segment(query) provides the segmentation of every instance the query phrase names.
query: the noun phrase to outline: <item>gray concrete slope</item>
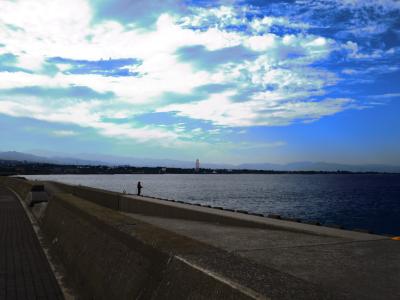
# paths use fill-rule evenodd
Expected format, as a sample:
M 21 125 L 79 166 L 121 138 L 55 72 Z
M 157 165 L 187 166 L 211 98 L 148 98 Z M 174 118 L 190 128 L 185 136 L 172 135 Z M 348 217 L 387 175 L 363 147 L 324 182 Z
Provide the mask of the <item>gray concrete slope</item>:
M 377 238 L 377 236 L 350 232 L 343 237 L 322 235 L 310 232 L 298 232 L 287 230 L 287 224 L 281 228 L 274 227 L 273 229 L 230 226 L 220 224 L 126 213 L 132 217 L 149 223 L 227 251 L 234 256 L 242 257 L 255 264 L 264 267 L 265 274 L 270 274 L 272 279 L 263 281 L 265 285 L 278 281 L 286 275 L 291 275 L 285 280 L 292 280 L 294 289 L 299 292 L 307 285 L 303 283 L 308 283 L 336 293 L 338 298 L 349 299 L 400 299 L 400 241 L 393 241 L 386 237 Z M 232 266 L 221 265 L 215 257 L 204 257 L 200 260 L 193 256 L 185 256 L 191 260 L 200 262 L 203 267 L 228 276 L 229 270 Z M 290 287 L 277 283 L 266 293 L 273 298 L 280 286 Z M 297 297 L 294 291 L 293 299 L 299 299 L 304 297 Z M 299 225 L 293 222 L 293 226 Z
M 177 234 L 170 249 L 163 250 L 174 254 L 173 258 L 230 284 L 239 285 L 239 289 L 246 289 L 270 299 L 400 299 L 400 242 L 383 236 L 299 223 L 256 216 L 145 197 L 130 196 L 108 192 L 104 195 L 102 190 L 68 186 L 75 195 L 103 206 L 111 208 L 115 207 L 131 218 Z M 176 248 L 180 240 L 179 235 L 208 246 L 196 247 L 194 242 L 190 251 L 182 251 Z M 182 287 L 184 288 L 186 278 L 182 277 Z M 155 240 L 150 243 L 158 244 L 160 240 Z M 170 297 L 179 299 L 179 294 Z

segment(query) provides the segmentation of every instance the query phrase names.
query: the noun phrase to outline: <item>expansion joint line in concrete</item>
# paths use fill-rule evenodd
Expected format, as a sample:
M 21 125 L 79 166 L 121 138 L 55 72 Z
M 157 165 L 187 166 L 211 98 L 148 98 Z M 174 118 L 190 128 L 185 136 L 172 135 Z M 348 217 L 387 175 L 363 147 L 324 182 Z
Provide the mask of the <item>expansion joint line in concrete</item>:
M 201 272 L 234 289 L 240 292 L 253 299 L 262 300 L 269 300 L 271 299 L 255 291 L 241 285 L 228 279 L 221 276 L 213 272 L 195 264 L 179 256 L 175 256 L 174 258 L 180 261 Z
M 171 263 L 174 257 L 175 256 L 169 256 L 167 261 L 166 261 L 164 270 L 162 272 L 163 276 L 161 276 L 163 279 L 165 272 L 166 274 L 166 271 Z M 160 287 L 160 283 L 159 285 L 158 283 L 157 288 L 155 288 L 154 294 L 158 294 L 158 291 Z M 141 295 L 140 293 L 136 298 L 136 299 L 140 299 Z M 161 282 L 160 280 L 159 283 Z

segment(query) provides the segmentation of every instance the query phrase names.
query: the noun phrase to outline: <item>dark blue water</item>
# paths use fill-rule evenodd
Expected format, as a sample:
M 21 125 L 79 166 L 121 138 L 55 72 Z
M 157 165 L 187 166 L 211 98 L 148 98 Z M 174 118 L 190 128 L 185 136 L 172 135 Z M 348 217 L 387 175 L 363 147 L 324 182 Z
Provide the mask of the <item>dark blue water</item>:
M 306 221 L 317 221 L 323 224 L 338 224 L 350 229 L 358 228 L 371 230 L 376 233 L 400 235 L 400 174 L 388 174 L 360 175 L 356 174 L 340 175 L 333 174 L 323 175 L 202 175 L 138 175 L 71 175 L 25 176 L 29 178 L 56 180 L 67 183 L 84 185 L 122 192 L 135 193 L 136 181 L 141 180 L 144 186 L 143 194 L 195 203 L 200 203 L 234 209 L 241 209 L 264 214 L 279 214 L 283 216 L 299 218 Z

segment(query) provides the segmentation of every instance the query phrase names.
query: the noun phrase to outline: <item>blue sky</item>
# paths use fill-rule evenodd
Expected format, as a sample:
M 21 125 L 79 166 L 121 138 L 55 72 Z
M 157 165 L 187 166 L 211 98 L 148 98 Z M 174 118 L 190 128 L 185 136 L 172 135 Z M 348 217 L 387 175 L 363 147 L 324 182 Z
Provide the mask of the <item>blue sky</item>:
M 154 158 L 163 158 L 228 163 L 260 162 L 283 163 L 298 161 L 321 161 L 356 164 L 371 163 L 400 164 L 400 2 L 392 0 L 238 1 L 219 1 L 69 0 L 2 0 L 0 6 L 0 150 L 30 151 L 39 149 L 69 154 L 92 153 Z

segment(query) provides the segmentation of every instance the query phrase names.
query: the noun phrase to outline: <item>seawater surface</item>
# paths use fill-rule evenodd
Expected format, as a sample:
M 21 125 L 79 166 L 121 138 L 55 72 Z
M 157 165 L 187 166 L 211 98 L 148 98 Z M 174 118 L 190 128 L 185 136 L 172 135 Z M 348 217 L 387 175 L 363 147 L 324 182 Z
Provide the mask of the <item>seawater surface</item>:
M 144 186 L 143 194 L 158 197 L 179 200 L 187 202 L 206 204 L 227 208 L 247 210 L 251 212 L 266 214 L 279 214 L 286 217 L 293 217 L 308 221 L 318 221 L 324 224 L 338 224 L 350 229 L 358 228 L 371 230 L 375 233 L 400 235 L 400 174 L 320 174 L 308 175 L 286 174 L 249 174 L 243 175 L 229 174 L 225 175 L 203 174 L 169 174 L 159 175 L 133 174 L 131 175 L 25 175 L 30 179 L 51 180 L 78 185 L 78 184 L 120 192 L 136 193 L 136 183 L 140 180 Z

